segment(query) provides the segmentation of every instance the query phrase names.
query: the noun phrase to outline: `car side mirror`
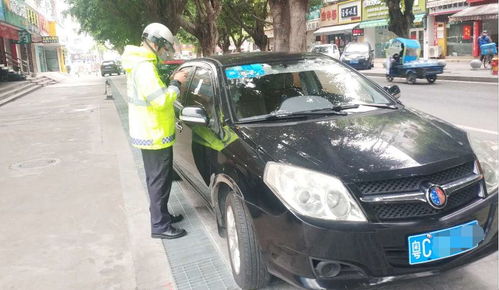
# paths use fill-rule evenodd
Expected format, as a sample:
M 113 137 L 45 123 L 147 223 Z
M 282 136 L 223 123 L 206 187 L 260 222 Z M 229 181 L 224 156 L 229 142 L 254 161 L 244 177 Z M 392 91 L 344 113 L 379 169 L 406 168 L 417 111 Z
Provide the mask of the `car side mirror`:
M 206 112 L 204 108 L 196 107 L 184 107 L 181 112 L 179 119 L 188 124 L 194 125 L 198 125 L 207 126 L 208 124 L 208 118 Z
M 399 87 L 397 86 L 399 85 L 393 85 L 391 86 L 385 86 L 384 89 L 393 97 L 398 100 L 400 98 L 400 94 L 401 92 Z

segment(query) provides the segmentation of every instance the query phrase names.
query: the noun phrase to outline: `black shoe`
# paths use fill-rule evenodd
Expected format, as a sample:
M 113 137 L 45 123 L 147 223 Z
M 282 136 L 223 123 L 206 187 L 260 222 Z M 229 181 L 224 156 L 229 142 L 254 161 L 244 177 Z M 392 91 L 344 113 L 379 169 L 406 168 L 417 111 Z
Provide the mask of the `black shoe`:
M 180 215 L 170 215 L 171 219 L 171 223 L 174 224 L 172 223 L 177 223 L 183 220 L 184 219 L 183 215 L 179 214 Z
M 186 235 L 188 233 L 183 229 L 178 229 L 171 225 L 170 225 L 166 231 L 162 233 L 152 233 L 151 236 L 152 238 L 167 239 L 174 239 L 179 238 Z

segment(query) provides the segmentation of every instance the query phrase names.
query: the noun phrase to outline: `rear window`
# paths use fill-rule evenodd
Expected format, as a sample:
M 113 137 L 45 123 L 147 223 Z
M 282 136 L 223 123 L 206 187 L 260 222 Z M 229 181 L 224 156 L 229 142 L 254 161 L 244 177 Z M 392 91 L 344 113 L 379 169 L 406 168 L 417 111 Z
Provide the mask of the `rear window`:
M 321 58 L 275 63 L 261 63 L 229 67 L 224 70 L 227 79 L 232 106 L 238 120 L 280 112 L 286 112 L 290 113 L 299 111 L 330 108 L 337 105 L 370 103 L 383 104 L 392 104 L 393 102 L 385 97 L 376 87 L 348 68 L 332 60 Z

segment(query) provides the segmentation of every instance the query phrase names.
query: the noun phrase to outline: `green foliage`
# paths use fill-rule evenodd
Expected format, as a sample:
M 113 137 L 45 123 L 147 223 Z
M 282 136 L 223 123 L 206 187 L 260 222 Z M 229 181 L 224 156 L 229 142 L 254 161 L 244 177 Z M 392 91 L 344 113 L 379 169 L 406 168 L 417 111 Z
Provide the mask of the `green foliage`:
M 323 5 L 323 1 L 321 0 L 309 0 L 309 1 L 308 5 L 310 9 L 310 7 L 321 6 Z
M 222 18 L 224 19 L 224 23 L 228 23 L 229 25 L 234 26 L 235 36 L 243 37 L 245 35 L 240 32 L 242 28 L 253 40 L 258 47 L 262 50 L 266 50 L 268 39 L 264 32 L 265 25 L 272 24 L 267 22 L 268 10 L 268 0 L 224 0 L 222 8 Z
M 147 24 L 154 22 L 164 23 L 175 35 L 179 27 L 176 17 L 177 14 L 182 13 L 188 0 L 86 0 L 66 0 L 69 5 L 68 12 L 80 22 L 81 31 L 86 32 L 93 36 L 95 40 L 101 43 L 108 41 L 113 44 L 115 48 L 121 51 L 125 45 L 132 44 L 136 45 L 140 44 L 142 31 Z
M 70 8 L 68 12 L 76 18 L 80 22 L 81 31 L 86 32 L 93 36 L 95 40 L 101 43 L 108 41 L 112 43 L 116 49 L 120 51 L 128 44 L 140 44 L 142 31 L 145 23 L 143 5 L 141 5 L 142 0 L 122 0 L 112 1 L 90 0 L 67 0 Z

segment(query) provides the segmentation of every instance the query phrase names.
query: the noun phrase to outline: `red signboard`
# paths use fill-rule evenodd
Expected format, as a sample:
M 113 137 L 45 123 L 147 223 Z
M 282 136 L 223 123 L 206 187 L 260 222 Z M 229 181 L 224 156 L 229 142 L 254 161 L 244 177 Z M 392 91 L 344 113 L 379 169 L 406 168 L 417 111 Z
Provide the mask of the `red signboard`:
M 352 29 L 352 35 L 355 36 L 363 36 L 364 34 L 364 29 Z
M 472 26 L 470 25 L 464 25 L 463 28 L 463 40 L 470 40 L 472 35 Z

